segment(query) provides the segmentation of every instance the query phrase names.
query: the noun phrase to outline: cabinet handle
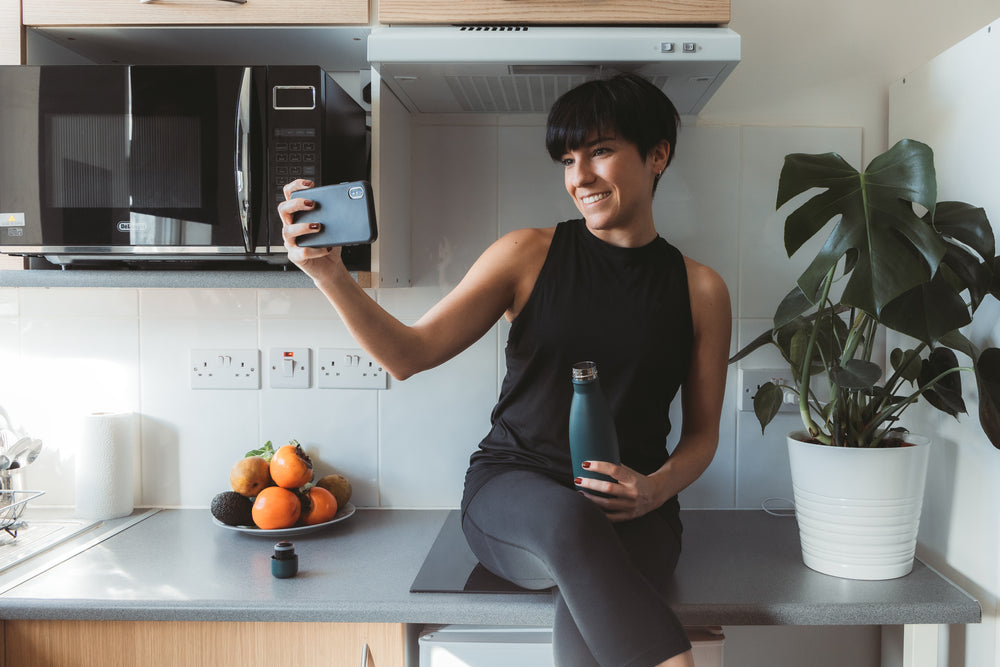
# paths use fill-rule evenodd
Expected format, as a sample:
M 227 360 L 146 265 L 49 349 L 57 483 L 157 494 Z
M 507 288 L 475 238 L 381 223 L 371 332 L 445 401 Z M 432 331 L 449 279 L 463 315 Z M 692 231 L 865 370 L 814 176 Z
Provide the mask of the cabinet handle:
M 376 667 L 368 644 L 364 642 L 363 646 L 361 667 Z
M 248 0 L 216 0 L 214 1 L 229 2 L 239 4 L 245 4 Z M 152 4 L 158 1 L 156 0 L 139 0 L 140 3 L 145 4 Z

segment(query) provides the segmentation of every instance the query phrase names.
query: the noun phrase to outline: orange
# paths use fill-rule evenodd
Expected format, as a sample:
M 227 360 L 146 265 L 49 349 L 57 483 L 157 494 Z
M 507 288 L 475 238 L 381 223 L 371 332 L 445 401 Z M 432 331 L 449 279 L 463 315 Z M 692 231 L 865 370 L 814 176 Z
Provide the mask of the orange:
M 312 479 L 313 473 L 311 460 L 298 443 L 283 445 L 275 452 L 270 462 L 270 475 L 276 484 L 287 489 L 296 489 L 308 483 Z
M 250 456 L 237 461 L 232 468 L 230 474 L 230 479 L 232 490 L 246 497 L 252 497 L 256 495 L 263 489 L 272 484 L 269 465 L 266 460 L 258 456 Z
M 296 493 L 281 487 L 274 486 L 263 489 L 257 496 L 251 510 L 253 520 L 257 527 L 266 530 L 287 528 L 295 525 L 301 513 L 301 503 Z
M 304 525 L 313 525 L 332 520 L 335 516 L 339 505 L 334 495 L 322 487 L 314 486 L 307 490 L 303 495 L 303 507 L 299 522 Z

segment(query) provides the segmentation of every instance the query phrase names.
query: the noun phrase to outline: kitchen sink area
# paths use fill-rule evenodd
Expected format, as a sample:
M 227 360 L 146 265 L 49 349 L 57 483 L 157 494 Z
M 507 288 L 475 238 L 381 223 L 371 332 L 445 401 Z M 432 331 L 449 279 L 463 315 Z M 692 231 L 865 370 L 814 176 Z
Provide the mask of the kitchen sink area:
M 137 509 L 127 516 L 109 520 L 93 520 L 74 517 L 72 508 L 34 507 L 28 506 L 15 530 L 0 529 L 0 594 L 5 592 L 60 563 L 80 553 L 158 512 L 156 508 Z

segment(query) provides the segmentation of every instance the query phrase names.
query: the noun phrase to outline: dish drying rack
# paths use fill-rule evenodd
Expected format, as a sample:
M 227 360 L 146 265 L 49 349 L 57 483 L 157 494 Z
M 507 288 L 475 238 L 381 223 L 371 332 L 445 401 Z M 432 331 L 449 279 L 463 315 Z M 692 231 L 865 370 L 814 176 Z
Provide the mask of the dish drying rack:
M 44 494 L 44 491 L 26 491 L 6 489 L 0 489 L 0 528 L 15 539 L 18 528 L 26 526 L 26 522 L 22 521 L 21 517 L 29 501 Z

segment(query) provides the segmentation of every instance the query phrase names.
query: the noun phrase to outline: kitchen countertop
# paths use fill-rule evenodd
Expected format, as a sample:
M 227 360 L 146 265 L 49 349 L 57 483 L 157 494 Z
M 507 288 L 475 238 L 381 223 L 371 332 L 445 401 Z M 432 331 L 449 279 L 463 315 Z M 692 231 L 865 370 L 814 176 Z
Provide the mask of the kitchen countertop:
M 206 271 L 184 270 L 163 271 L 151 270 L 82 270 L 78 269 L 62 270 L 14 270 L 0 271 L 0 285 L 11 287 L 23 287 L 154 288 L 161 287 L 184 288 L 302 288 L 314 286 L 310 278 L 294 267 L 287 270 L 237 271 L 220 270 Z
M 200 621 L 301 621 L 547 625 L 553 621 L 551 593 L 478 594 L 410 593 L 409 588 L 449 511 L 361 509 L 348 519 L 310 535 L 297 535 L 293 540 L 300 562 L 298 577 L 281 580 L 270 575 L 270 557 L 276 540 L 241 534 L 215 526 L 207 510 L 161 510 L 0 595 L 0 619 L 173 620 Z M 671 597 L 676 613 L 686 625 L 885 625 L 974 623 L 981 621 L 980 603 L 917 560 L 910 575 L 896 580 L 870 582 L 839 579 L 811 571 L 801 563 L 795 520 L 747 510 L 684 511 L 684 548 Z

